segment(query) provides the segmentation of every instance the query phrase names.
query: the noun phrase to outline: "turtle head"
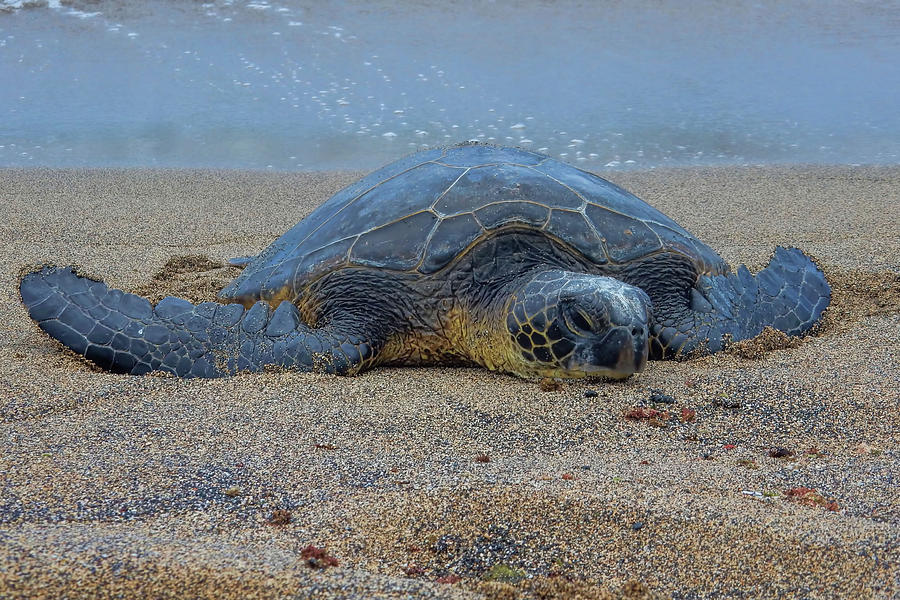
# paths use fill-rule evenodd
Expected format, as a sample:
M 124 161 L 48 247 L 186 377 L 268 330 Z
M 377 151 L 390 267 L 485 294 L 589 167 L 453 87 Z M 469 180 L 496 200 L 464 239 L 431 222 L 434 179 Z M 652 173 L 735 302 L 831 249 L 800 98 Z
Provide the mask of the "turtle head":
M 652 302 L 643 290 L 612 278 L 550 269 L 533 276 L 513 294 L 507 305 L 506 330 L 512 345 L 512 370 L 523 376 L 557 377 L 572 378 L 595 376 L 622 379 L 645 368 L 648 355 L 648 320 Z

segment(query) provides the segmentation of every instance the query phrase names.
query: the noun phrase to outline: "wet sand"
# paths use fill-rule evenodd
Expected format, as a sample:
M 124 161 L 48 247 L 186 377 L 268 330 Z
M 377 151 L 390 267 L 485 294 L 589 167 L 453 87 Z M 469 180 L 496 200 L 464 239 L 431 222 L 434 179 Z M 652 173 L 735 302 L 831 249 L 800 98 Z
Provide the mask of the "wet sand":
M 212 597 L 416 597 L 471 598 L 743 597 L 890 598 L 900 594 L 900 493 L 897 481 L 900 395 L 900 168 L 839 168 L 668 169 L 608 176 L 664 211 L 735 264 L 762 267 L 776 244 L 795 245 L 814 255 L 834 285 L 834 303 L 819 334 L 773 350 L 759 347 L 683 362 L 656 362 L 626 382 L 569 382 L 546 392 L 539 384 L 473 368 L 381 369 L 353 378 L 293 373 L 267 373 L 210 381 L 111 375 L 62 350 L 28 319 L 15 286 L 23 264 L 72 263 L 116 286 L 158 297 L 170 293 L 208 300 L 236 271 L 220 261 L 260 250 L 358 173 L 288 174 L 198 171 L 0 170 L 4 216 L 0 230 L 0 598 Z M 651 389 L 673 397 L 673 404 L 651 403 Z

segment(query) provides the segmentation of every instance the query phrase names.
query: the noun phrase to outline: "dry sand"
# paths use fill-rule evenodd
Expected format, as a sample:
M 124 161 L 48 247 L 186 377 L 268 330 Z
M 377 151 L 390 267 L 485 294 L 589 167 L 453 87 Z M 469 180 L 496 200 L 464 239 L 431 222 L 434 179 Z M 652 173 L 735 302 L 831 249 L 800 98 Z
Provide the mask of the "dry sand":
M 566 598 L 645 597 L 895 597 L 899 594 L 900 496 L 898 457 L 900 361 L 900 167 L 675 170 L 611 175 L 715 247 L 730 263 L 765 264 L 775 244 L 797 245 L 817 257 L 835 287 L 834 303 L 821 334 L 773 351 L 758 347 L 685 362 L 657 362 L 626 382 L 570 382 L 548 392 L 535 383 L 476 369 L 382 369 L 353 378 L 271 372 L 212 381 L 122 376 L 101 372 L 57 346 L 30 322 L 17 296 L 17 275 L 24 264 L 48 261 L 77 264 L 121 288 L 209 298 L 235 271 L 215 265 L 224 258 L 257 252 L 357 174 L 287 174 L 192 171 L 0 171 L 3 214 L 0 233 L 0 597 L 317 597 Z M 669 412 L 650 419 L 625 418 L 637 406 Z M 675 404 L 651 404 L 650 389 L 672 396 Z M 323 549 L 339 563 L 310 555 L 309 544 Z M 213 261 L 179 260 L 163 268 L 172 257 L 206 255 Z

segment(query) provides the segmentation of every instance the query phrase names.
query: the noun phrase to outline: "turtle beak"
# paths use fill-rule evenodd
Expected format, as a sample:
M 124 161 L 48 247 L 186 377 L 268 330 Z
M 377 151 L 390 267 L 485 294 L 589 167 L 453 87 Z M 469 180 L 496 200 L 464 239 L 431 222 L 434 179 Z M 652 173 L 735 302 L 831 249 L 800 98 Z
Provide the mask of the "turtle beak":
M 584 366 L 585 372 L 589 375 L 598 375 L 620 379 L 625 378 L 644 369 L 647 363 L 649 351 L 648 334 L 647 324 L 634 322 L 630 325 L 614 327 L 607 332 L 600 341 L 583 349 L 580 361 Z
M 649 353 L 649 349 L 647 329 L 646 325 L 634 325 L 630 330 L 631 343 L 625 342 L 619 354 L 615 369 L 618 372 L 630 374 L 640 372 L 646 367 Z
M 609 334 L 614 334 L 615 341 L 611 348 L 619 347 L 618 356 L 613 369 L 625 376 L 642 371 L 646 365 L 649 353 L 649 330 L 645 311 L 637 311 L 630 305 L 626 311 L 619 303 L 613 303 L 610 308 L 610 320 L 617 325 Z

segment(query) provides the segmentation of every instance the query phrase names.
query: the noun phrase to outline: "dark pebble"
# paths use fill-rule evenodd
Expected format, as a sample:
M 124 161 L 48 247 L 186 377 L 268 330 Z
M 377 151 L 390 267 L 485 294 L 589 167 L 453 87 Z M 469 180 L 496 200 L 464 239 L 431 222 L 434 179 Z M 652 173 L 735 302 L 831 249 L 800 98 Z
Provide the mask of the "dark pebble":
M 639 530 L 643 527 L 643 523 L 639 521 L 638 522 L 634 522 L 631 526 L 631 528 L 635 531 Z
M 598 396 L 598 392 L 592 389 L 591 389 L 584 390 L 583 395 L 586 398 L 593 398 Z
M 742 408 L 742 404 L 739 400 L 725 397 L 727 398 L 719 398 L 713 401 L 713 404 L 728 409 L 738 409 Z
M 794 451 L 784 448 L 779 447 L 773 449 L 769 451 L 769 456 L 775 458 L 785 458 L 794 456 Z
M 649 398 L 650 402 L 656 403 L 671 404 L 675 403 L 675 399 L 673 396 L 666 394 L 659 390 L 651 389 Z

